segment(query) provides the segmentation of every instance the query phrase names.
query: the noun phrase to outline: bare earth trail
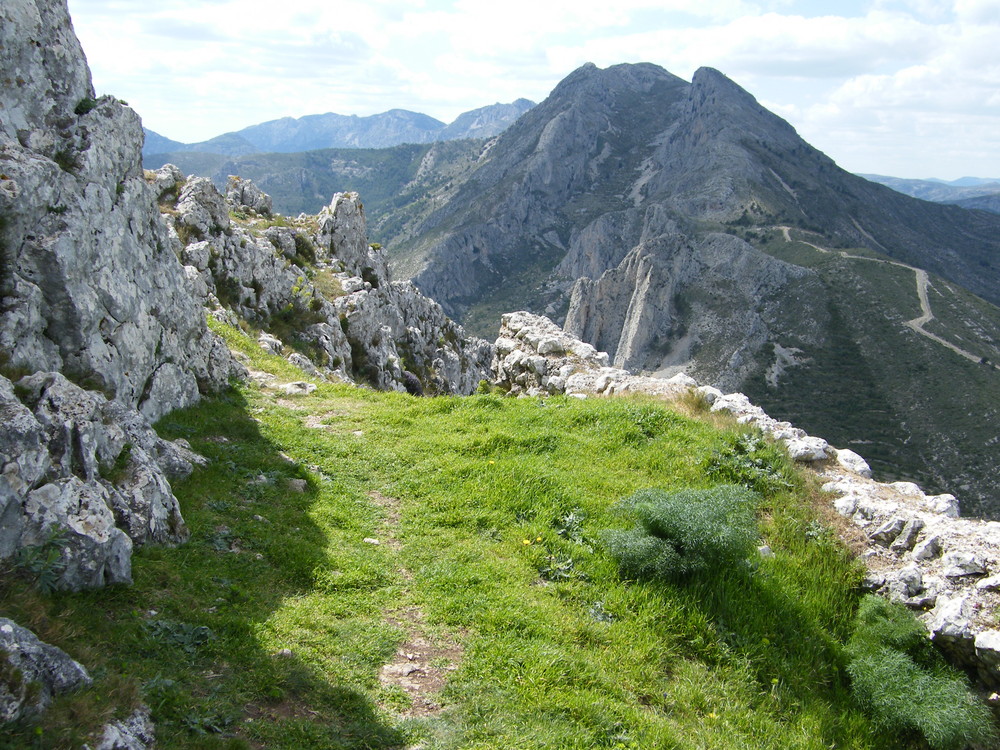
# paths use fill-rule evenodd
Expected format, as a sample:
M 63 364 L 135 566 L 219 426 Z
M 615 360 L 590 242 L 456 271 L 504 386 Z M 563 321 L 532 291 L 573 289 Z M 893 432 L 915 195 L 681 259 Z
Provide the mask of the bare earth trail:
M 903 323 L 917 333 L 947 348 L 970 361 L 978 364 L 981 358 L 957 346 L 926 330 L 924 326 L 935 318 L 930 307 L 928 293 L 929 278 L 926 271 L 900 262 L 850 254 L 845 251 L 837 251 L 822 247 L 803 240 L 793 240 L 790 235 L 790 226 L 779 226 L 775 229 L 780 229 L 786 242 L 800 242 L 822 253 L 837 254 L 845 258 L 854 259 L 886 264 L 911 270 L 915 273 L 916 289 L 922 314 L 918 317 Z

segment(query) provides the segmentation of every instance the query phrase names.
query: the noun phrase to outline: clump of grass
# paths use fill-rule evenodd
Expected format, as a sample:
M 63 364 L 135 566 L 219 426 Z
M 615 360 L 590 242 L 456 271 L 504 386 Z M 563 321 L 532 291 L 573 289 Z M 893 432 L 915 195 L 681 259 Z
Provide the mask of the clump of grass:
M 604 542 L 624 575 L 636 579 L 676 581 L 700 574 L 744 563 L 755 550 L 759 538 L 755 513 L 760 497 L 742 487 L 724 485 L 705 490 L 681 490 L 670 492 L 654 489 L 641 490 L 620 503 L 621 510 L 636 521 L 636 527 L 626 530 L 608 530 L 603 536 Z
M 847 668 L 851 678 L 852 689 L 857 699 L 875 718 L 878 723 L 894 733 L 921 733 L 933 750 L 960 750 L 972 744 L 993 747 L 999 738 L 988 708 L 971 693 L 966 678 L 947 665 L 928 639 L 924 627 L 902 606 L 869 594 L 862 602 L 857 613 L 854 632 L 848 645 L 849 663 Z
M 343 289 L 340 279 L 334 276 L 333 272 L 326 268 L 318 269 L 311 280 L 313 285 L 320 294 L 327 300 L 331 301 L 346 294 Z
M 294 262 L 300 266 L 312 266 L 316 261 L 316 249 L 313 243 L 304 233 L 296 231 L 293 236 L 296 252 Z
M 767 496 L 792 487 L 792 474 L 786 457 L 774 446 L 767 443 L 759 433 L 743 433 L 728 440 L 725 448 L 715 450 L 703 463 L 706 473 L 716 481 L 740 484 Z
M 64 552 L 68 543 L 65 530 L 56 527 L 41 544 L 22 547 L 14 555 L 8 573 L 19 576 L 40 593 L 47 594 L 56 590 L 67 565 Z
M 79 101 L 74 109 L 74 113 L 79 116 L 82 116 L 90 112 L 100 104 L 100 100 L 89 97 L 85 97 Z
M 55 151 L 52 157 L 53 161 L 64 171 L 70 173 L 76 173 L 79 168 L 78 154 L 69 147 L 65 147 Z

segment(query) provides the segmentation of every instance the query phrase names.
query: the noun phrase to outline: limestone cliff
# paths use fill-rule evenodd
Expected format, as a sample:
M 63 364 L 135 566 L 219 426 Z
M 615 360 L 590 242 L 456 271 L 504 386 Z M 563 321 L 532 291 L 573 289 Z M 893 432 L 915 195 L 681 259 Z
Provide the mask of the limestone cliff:
M 171 410 L 194 403 L 202 392 L 223 386 L 235 368 L 227 349 L 207 328 L 202 308 L 192 296 L 156 207 L 154 190 L 144 179 L 139 160 L 142 138 L 139 116 L 112 96 L 95 99 L 84 55 L 74 35 L 65 2 L 14 0 L 3 5 L 0 29 L 0 68 L 5 76 L 0 94 L 0 403 L 4 427 L 0 450 L 0 558 L 7 558 L 23 548 L 55 545 L 59 552 L 57 587 L 78 588 L 130 581 L 132 544 L 182 542 L 188 535 L 168 478 L 188 473 L 196 456 L 157 437 L 149 423 Z
M 0 124 L 0 228 L 2 303 L 0 310 L 0 345 L 8 372 L 57 371 L 126 405 L 137 407 L 150 419 L 197 400 L 199 391 L 225 384 L 230 362 L 224 347 L 207 330 L 200 306 L 183 291 L 186 283 L 156 211 L 153 191 L 143 178 L 140 164 L 141 124 L 136 113 L 112 97 L 95 98 L 84 56 L 72 31 L 65 3 L 14 0 L 4 4 L 0 46 L 0 69 L 5 77 L 0 97 L 3 118 Z

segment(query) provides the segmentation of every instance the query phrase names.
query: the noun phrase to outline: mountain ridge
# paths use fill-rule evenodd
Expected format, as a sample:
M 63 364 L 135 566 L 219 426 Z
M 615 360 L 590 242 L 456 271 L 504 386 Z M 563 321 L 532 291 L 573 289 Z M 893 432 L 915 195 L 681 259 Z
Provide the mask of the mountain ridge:
M 873 174 L 859 174 L 864 178 L 891 188 L 905 195 L 939 203 L 949 203 L 968 208 L 981 208 L 991 211 L 989 207 L 1000 194 L 1000 180 L 967 177 L 952 181 L 933 179 L 909 179 Z M 994 209 L 994 213 L 1000 212 Z
M 343 115 L 330 112 L 299 117 L 285 117 L 253 125 L 196 143 L 186 144 L 168 138 L 146 129 L 146 142 L 143 147 L 144 156 L 190 151 L 235 156 L 263 153 L 292 153 L 329 148 L 381 148 L 408 143 L 425 143 L 474 137 L 490 137 L 501 131 L 534 105 L 531 101 L 521 98 L 509 103 L 496 103 L 462 113 L 450 125 L 425 114 L 397 108 L 369 116 Z

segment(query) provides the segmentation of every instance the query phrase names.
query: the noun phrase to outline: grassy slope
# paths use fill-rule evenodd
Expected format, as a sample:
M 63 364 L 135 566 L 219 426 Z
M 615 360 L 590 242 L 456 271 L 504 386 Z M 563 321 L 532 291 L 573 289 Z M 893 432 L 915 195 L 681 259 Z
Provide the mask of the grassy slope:
M 93 689 L 59 701 L 42 728 L 22 727 L 0 747 L 73 747 L 69 737 L 109 716 L 110 701 L 146 700 L 157 718 L 159 747 L 384 748 L 413 746 L 444 748 L 908 748 L 903 740 L 878 735 L 848 697 L 841 650 L 857 600 L 858 568 L 809 510 L 812 493 L 799 479 L 796 491 L 769 498 L 761 509 L 762 529 L 775 552 L 749 580 L 739 572 L 686 586 L 624 583 L 597 540 L 600 529 L 619 523 L 609 506 L 640 487 L 709 487 L 703 465 L 735 432 L 646 401 L 509 400 L 495 396 L 422 399 L 322 383 L 310 397 L 289 397 L 249 386 L 164 419 L 158 427 L 168 438 L 185 437 L 212 462 L 175 488 L 193 535 L 181 548 L 144 547 L 135 554 L 133 587 L 42 597 L 6 576 L 0 609 L 83 659 L 97 679 Z M 400 684 L 379 681 L 379 669 L 403 651 L 422 649 L 432 656 L 426 669 L 447 681 L 443 691 L 414 699 Z M 302 377 L 284 361 L 264 356 L 243 335 L 228 330 L 230 341 L 285 381 Z M 289 484 L 305 478 L 304 493 Z

